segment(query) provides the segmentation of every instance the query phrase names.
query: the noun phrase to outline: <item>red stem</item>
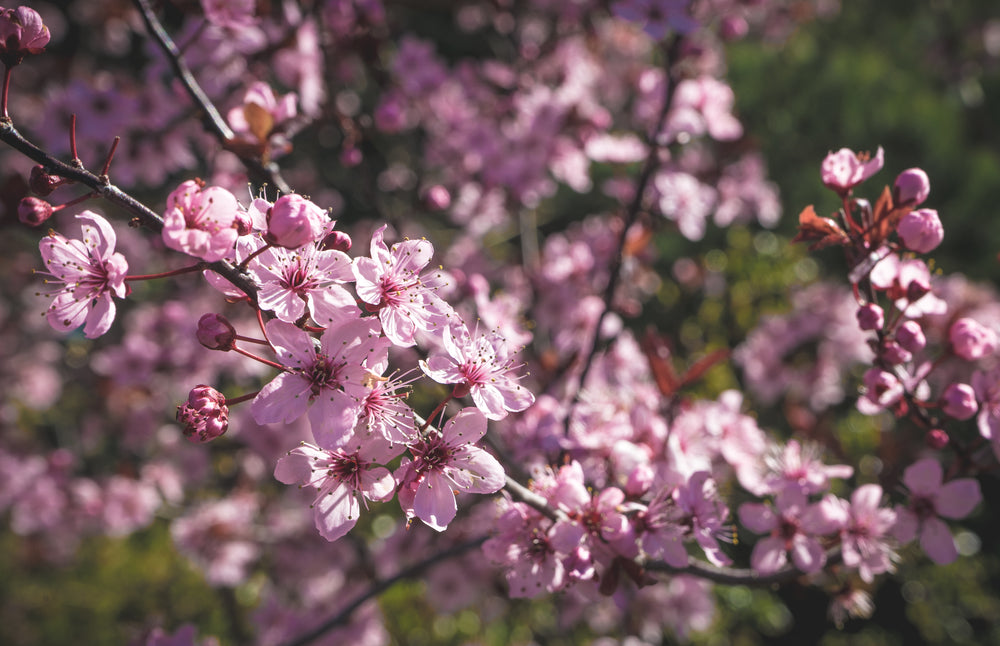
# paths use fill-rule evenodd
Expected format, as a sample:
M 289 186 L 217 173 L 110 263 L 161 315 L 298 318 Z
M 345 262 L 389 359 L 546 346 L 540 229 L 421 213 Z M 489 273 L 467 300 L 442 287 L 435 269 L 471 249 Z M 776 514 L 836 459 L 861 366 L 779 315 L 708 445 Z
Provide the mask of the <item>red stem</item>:
M 203 263 L 198 263 L 198 264 L 169 271 L 156 274 L 140 275 L 126 276 L 124 280 L 127 281 L 132 281 L 149 280 L 170 277 L 198 271 L 206 269 Z
M 12 69 L 11 67 L 5 65 L 4 80 L 3 78 L 2 96 L 0 96 L 0 108 L 2 108 L 2 117 L 5 119 L 9 119 L 7 106 L 8 100 L 8 94 Z
M 258 356 L 248 351 L 233 345 L 232 350 L 242 355 L 283 371 L 288 371 L 288 367 Z

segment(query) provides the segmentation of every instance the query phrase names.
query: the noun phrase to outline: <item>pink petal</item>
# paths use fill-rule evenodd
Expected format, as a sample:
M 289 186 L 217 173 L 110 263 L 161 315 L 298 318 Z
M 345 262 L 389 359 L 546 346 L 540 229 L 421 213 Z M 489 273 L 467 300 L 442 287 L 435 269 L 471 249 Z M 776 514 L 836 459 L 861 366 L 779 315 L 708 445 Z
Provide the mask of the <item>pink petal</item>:
M 927 554 L 936 564 L 947 564 L 956 560 L 958 555 L 950 530 L 944 522 L 937 518 L 929 518 L 924 520 L 923 526 L 920 535 L 920 545 Z
M 360 514 L 360 506 L 356 496 L 350 488 L 342 484 L 327 494 L 321 496 L 314 502 L 315 524 L 321 535 L 329 541 L 333 541 L 347 534 L 355 526 Z
M 980 486 L 977 480 L 969 478 L 961 478 L 949 482 L 942 487 L 935 498 L 935 509 L 940 516 L 951 519 L 965 518 L 981 501 L 982 497 Z
M 937 492 L 941 487 L 943 475 L 942 467 L 936 459 L 928 458 L 919 461 L 909 466 L 905 471 L 902 479 L 904 484 L 913 496 L 930 496 Z
M 415 515 L 432 528 L 442 532 L 457 514 L 457 503 L 448 481 L 437 472 L 432 471 L 425 474 L 423 480 L 419 483 L 414 500 L 413 508 Z
M 308 458 L 297 454 L 292 454 L 279 458 L 275 468 L 274 475 L 277 480 L 287 485 L 303 483 L 309 480 L 312 473 Z
M 787 562 L 787 557 L 784 547 L 784 540 L 779 537 L 767 537 L 757 543 L 751 555 L 751 564 L 755 570 L 764 575 L 774 573 L 783 567 Z

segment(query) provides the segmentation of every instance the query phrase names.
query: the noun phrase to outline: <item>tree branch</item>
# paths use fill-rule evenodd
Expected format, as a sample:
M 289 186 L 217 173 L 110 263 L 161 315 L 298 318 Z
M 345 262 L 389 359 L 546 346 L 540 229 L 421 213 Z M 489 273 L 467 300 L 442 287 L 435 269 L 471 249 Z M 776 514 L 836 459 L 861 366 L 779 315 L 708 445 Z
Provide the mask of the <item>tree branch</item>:
M 132 0 L 142 15 L 145 24 L 150 34 L 159 45 L 194 103 L 204 111 L 206 128 L 214 134 L 224 148 L 232 150 L 229 146 L 235 135 L 182 59 L 181 54 L 150 6 L 147 0 Z M 291 189 L 273 163 L 265 164 L 258 158 L 231 151 L 236 154 L 247 169 L 252 180 L 259 183 L 268 183 L 284 193 L 291 193 Z
M 52 156 L 25 138 L 9 120 L 0 120 L 0 140 L 44 167 L 49 174 L 69 179 L 86 186 L 105 200 L 118 206 L 136 218 L 140 224 L 160 234 L 163 229 L 163 220 L 158 214 L 130 195 L 112 184 L 107 176 L 98 176 L 82 167 L 65 163 Z M 229 262 L 223 260 L 217 262 L 205 263 L 205 267 L 224 277 L 249 297 L 252 301 L 256 302 L 257 287 L 249 276 L 239 271 Z

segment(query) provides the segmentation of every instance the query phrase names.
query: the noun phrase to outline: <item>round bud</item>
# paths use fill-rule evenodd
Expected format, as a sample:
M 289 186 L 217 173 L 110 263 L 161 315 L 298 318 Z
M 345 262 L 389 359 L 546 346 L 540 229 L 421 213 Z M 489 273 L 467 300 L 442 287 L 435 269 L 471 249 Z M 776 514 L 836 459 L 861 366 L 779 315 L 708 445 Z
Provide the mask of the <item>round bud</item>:
M 967 420 L 978 412 L 978 403 L 974 389 L 969 384 L 959 383 L 952 383 L 947 387 L 942 395 L 940 404 L 944 413 L 958 420 Z
M 432 210 L 442 210 L 448 208 L 451 202 L 451 197 L 449 192 L 443 185 L 434 185 L 427 190 L 424 196 L 424 200 L 428 208 Z
M 234 347 L 236 336 L 235 328 L 223 315 L 215 313 L 206 313 L 199 320 L 196 335 L 197 339 L 204 347 L 214 350 L 229 351 Z
M 926 346 L 926 339 L 920 325 L 916 321 L 908 320 L 901 324 L 896 331 L 896 340 L 901 347 L 910 352 L 918 352 Z
M 928 253 L 937 247 L 943 239 L 944 233 L 937 211 L 932 209 L 919 209 L 908 213 L 902 218 L 897 226 L 897 232 L 905 247 L 919 253 Z
M 949 442 L 949 438 L 946 432 L 941 429 L 933 429 L 928 432 L 925 437 L 926 444 L 931 448 L 935 450 L 942 450 Z
M 859 307 L 856 314 L 859 326 L 863 330 L 868 331 L 881 329 L 884 323 L 884 312 L 882 308 L 876 304 L 872 303 L 868 303 Z
M 352 241 L 349 235 L 344 232 L 335 230 L 325 237 L 320 246 L 322 249 L 327 250 L 327 249 L 341 251 L 345 253 L 351 249 L 352 245 Z
M 894 184 L 894 200 L 897 205 L 904 206 L 915 206 L 921 204 L 927 199 L 930 189 L 929 177 L 921 168 L 911 168 L 900 173 L 897 177 Z
M 39 226 L 51 217 L 54 210 L 53 206 L 46 201 L 35 197 L 24 197 L 20 202 L 18 206 L 18 217 L 21 223 L 34 227 Z
M 43 197 L 49 195 L 60 183 L 60 179 L 46 172 L 43 166 L 39 165 L 35 165 L 30 171 L 29 180 L 29 186 L 32 192 Z
M 961 318 L 954 322 L 949 331 L 949 340 L 956 355 L 964 359 L 972 361 L 982 358 L 994 352 L 997 344 L 997 335 L 993 330 L 970 318 Z
M 298 248 L 317 239 L 323 234 L 329 219 L 324 211 L 314 203 L 297 194 L 288 194 L 278 198 L 267 213 L 267 231 L 264 239 L 272 245 L 291 249 Z

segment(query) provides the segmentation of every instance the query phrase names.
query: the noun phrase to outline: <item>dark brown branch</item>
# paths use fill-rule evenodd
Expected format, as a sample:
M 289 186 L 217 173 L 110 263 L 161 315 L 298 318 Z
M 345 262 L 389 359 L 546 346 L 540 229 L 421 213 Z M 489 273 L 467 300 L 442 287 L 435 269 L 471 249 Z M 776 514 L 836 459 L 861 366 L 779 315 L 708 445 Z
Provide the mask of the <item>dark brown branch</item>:
M 227 150 L 235 135 L 205 92 L 184 62 L 180 52 L 156 16 L 147 0 L 132 0 L 142 15 L 145 24 L 150 34 L 162 49 L 180 81 L 193 101 L 205 114 L 205 125 Z M 274 164 L 264 164 L 261 159 L 233 151 L 240 159 L 248 171 L 252 181 L 259 183 L 267 183 L 284 193 L 291 193 L 291 189 Z
M 140 224 L 158 233 L 162 233 L 163 221 L 159 215 L 127 193 L 110 183 L 106 176 L 98 176 L 82 167 L 63 163 L 23 137 L 10 120 L 0 120 L 0 140 L 44 167 L 49 174 L 65 178 L 86 186 L 103 199 L 121 208 L 138 220 Z M 253 281 L 225 260 L 212 263 L 205 263 L 205 267 L 221 275 L 246 294 L 252 301 L 256 301 L 257 288 Z

